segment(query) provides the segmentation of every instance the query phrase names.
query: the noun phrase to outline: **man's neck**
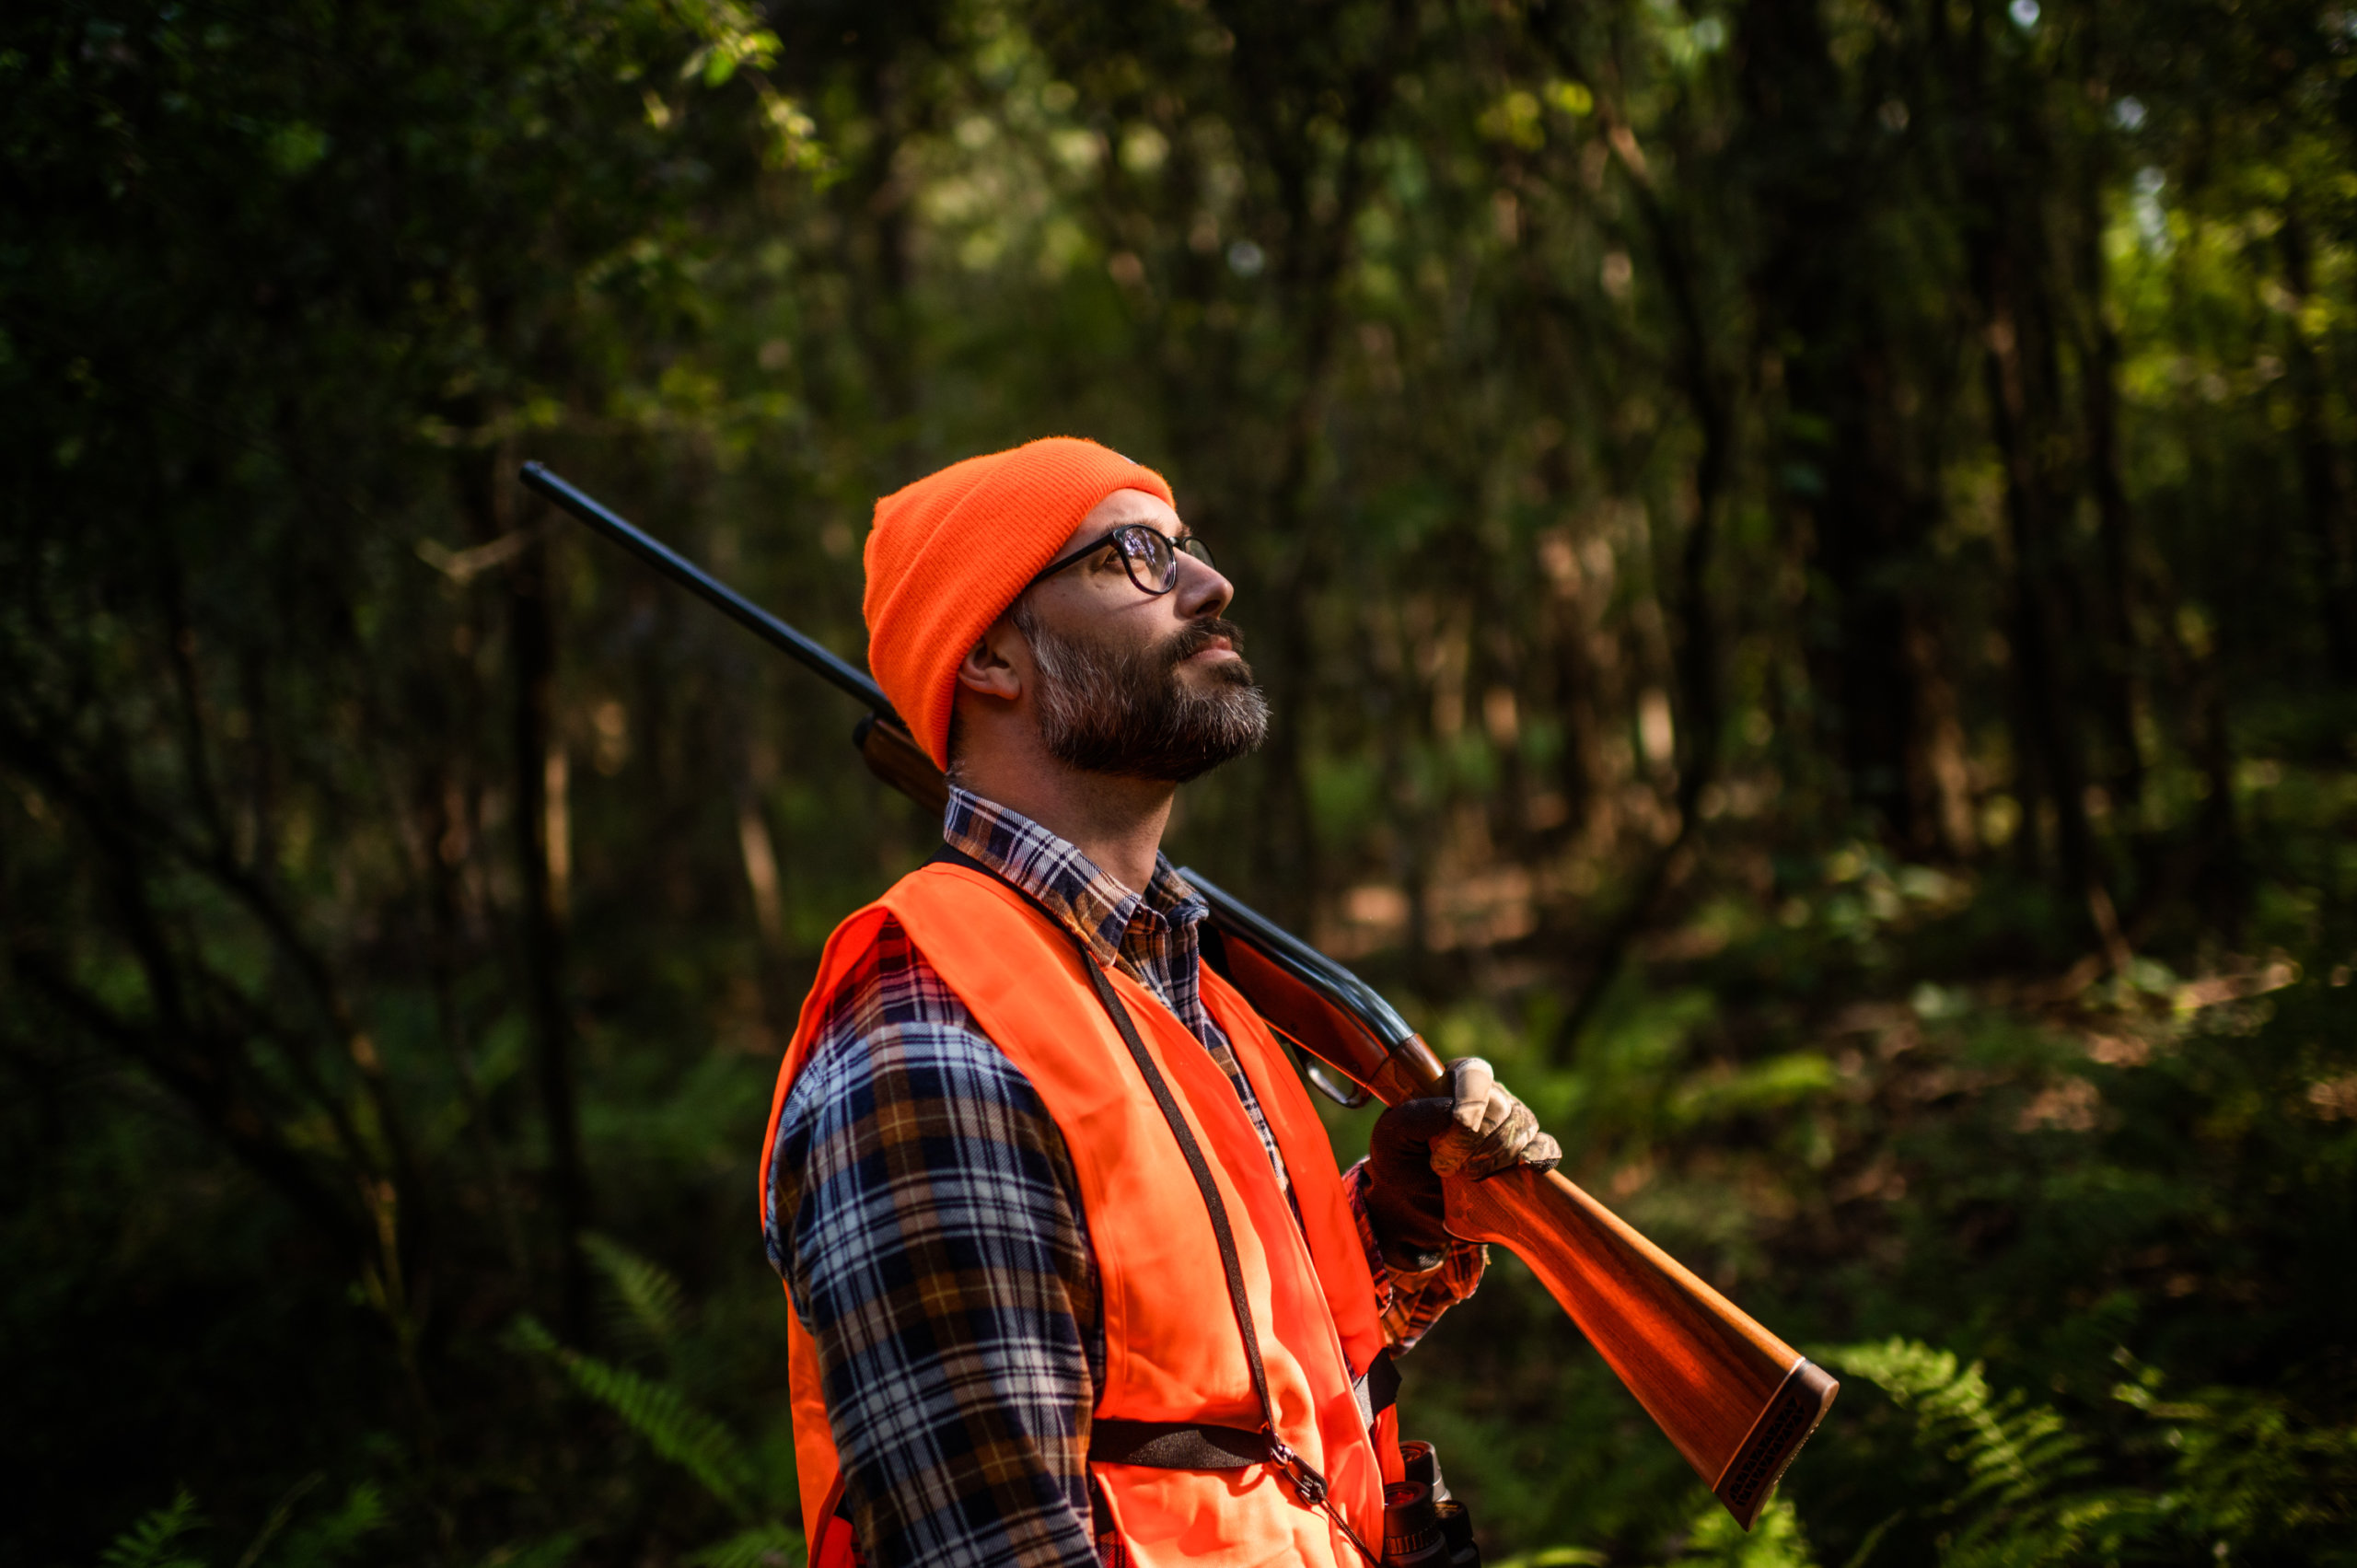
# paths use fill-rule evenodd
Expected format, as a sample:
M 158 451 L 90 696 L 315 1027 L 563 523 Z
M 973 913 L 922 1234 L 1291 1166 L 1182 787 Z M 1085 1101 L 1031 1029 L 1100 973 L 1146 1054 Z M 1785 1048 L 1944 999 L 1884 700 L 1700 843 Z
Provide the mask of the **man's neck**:
M 1170 783 L 1083 772 L 1061 767 L 1016 771 L 970 770 L 959 783 L 971 793 L 1020 813 L 1079 849 L 1096 865 L 1133 891 L 1144 891 L 1152 878 L 1176 791 Z

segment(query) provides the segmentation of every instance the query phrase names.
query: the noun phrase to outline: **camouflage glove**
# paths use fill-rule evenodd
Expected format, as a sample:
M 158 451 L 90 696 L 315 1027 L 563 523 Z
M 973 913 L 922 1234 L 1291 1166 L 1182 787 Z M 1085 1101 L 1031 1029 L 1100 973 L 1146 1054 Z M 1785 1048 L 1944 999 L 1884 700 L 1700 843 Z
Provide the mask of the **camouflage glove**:
M 1386 1264 L 1411 1273 L 1438 1266 L 1447 1246 L 1442 1179 L 1480 1179 L 1519 1163 L 1542 1170 L 1551 1169 L 1562 1158 L 1560 1144 L 1540 1130 L 1530 1110 L 1497 1082 L 1488 1063 L 1471 1056 L 1450 1063 L 1444 1093 L 1406 1101 L 1385 1111 L 1371 1135 L 1365 1202 Z

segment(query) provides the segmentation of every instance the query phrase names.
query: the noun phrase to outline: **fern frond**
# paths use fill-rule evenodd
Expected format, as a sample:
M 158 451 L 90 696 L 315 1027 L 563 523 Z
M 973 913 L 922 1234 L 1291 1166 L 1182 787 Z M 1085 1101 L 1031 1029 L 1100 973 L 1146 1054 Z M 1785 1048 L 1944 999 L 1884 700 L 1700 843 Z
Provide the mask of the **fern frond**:
M 2347 1527 L 2357 1504 L 2357 1426 L 2322 1426 L 2301 1419 L 2284 1396 L 2259 1390 L 2210 1387 L 2167 1401 L 2159 1397 L 2164 1379 L 2157 1369 L 2142 1367 L 2123 1351 L 2118 1356 L 2138 1379 L 2113 1390 L 2116 1397 L 2162 1424 L 2164 1440 L 2176 1455 L 2171 1486 L 2154 1506 L 2172 1512 L 2177 1534 L 2191 1539 L 2274 1544 L 2301 1539 L 2352 1539 Z
M 2150 1509 L 2125 1494 L 2071 1490 L 2091 1477 L 2096 1468 L 2085 1444 L 2050 1406 L 2032 1403 L 2019 1391 L 1995 1396 L 1978 1363 L 1963 1367 L 1953 1353 L 1906 1340 L 1829 1351 L 1825 1359 L 1874 1383 L 1916 1417 L 1918 1441 L 1963 1467 L 1964 1483 L 1944 1506 L 1962 1522 L 1941 1556 L 1944 1568 L 2027 1568 L 2075 1561 L 2093 1537 L 2123 1539 L 2142 1532 L 2151 1525 Z
M 192 1494 L 183 1487 L 169 1504 L 142 1516 L 100 1552 L 100 1568 L 202 1568 L 201 1560 L 174 1551 L 175 1542 L 203 1525 Z
M 1843 1568 L 1864 1568 L 1885 1536 L 1907 1516 L 1908 1510 L 1902 1508 L 1885 1517 L 1868 1531 Z
M 2066 1430 L 2060 1415 L 2046 1406 L 2029 1407 L 2018 1392 L 1992 1401 L 1977 1365 L 1967 1374 L 1972 1387 L 1947 1412 L 1957 1432 L 1947 1456 L 1964 1464 L 1970 1479 L 1956 1499 L 1960 1504 L 1989 1503 L 2006 1509 L 2025 1507 L 2061 1481 L 2084 1474 L 2087 1468 L 2080 1441 Z
M 534 1318 L 526 1314 L 517 1318 L 512 1332 L 520 1347 L 555 1361 L 580 1390 L 610 1409 L 663 1457 L 688 1470 L 716 1499 L 740 1517 L 749 1519 L 752 1467 L 738 1438 L 717 1420 L 692 1404 L 678 1388 L 566 1347 Z
M 364 1481 L 354 1486 L 340 1507 L 323 1518 L 286 1532 L 284 1546 L 268 1559 L 273 1568 L 335 1568 L 354 1555 L 363 1539 L 389 1523 L 390 1515 L 382 1492 L 374 1483 Z
M 688 1316 L 686 1292 L 678 1278 L 656 1263 L 598 1234 L 586 1232 L 580 1239 L 585 1253 L 605 1277 L 610 1295 L 610 1318 L 620 1340 L 639 1342 L 656 1352 L 668 1352 Z
M 1779 1497 L 1770 1502 L 1748 1533 L 1713 1499 L 1707 1499 L 1692 1521 L 1684 1551 L 1677 1560 L 1676 1568 L 1818 1568 L 1791 1501 Z
M 802 1531 L 773 1522 L 753 1527 L 733 1537 L 691 1553 L 683 1561 L 688 1568 L 802 1568 L 806 1562 L 806 1547 Z

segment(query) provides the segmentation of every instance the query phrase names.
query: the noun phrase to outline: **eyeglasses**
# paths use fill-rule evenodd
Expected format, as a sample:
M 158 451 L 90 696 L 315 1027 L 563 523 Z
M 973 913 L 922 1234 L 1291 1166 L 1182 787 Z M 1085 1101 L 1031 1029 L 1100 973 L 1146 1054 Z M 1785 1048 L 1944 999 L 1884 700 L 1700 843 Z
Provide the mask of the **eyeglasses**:
M 1191 534 L 1176 540 L 1145 523 L 1132 523 L 1116 528 L 1101 537 L 1050 563 L 1025 585 L 1026 588 L 1092 555 L 1109 543 L 1114 546 L 1128 578 L 1144 593 L 1155 596 L 1170 592 L 1177 585 L 1178 554 L 1181 551 L 1207 566 L 1213 565 L 1213 556 L 1205 541 Z

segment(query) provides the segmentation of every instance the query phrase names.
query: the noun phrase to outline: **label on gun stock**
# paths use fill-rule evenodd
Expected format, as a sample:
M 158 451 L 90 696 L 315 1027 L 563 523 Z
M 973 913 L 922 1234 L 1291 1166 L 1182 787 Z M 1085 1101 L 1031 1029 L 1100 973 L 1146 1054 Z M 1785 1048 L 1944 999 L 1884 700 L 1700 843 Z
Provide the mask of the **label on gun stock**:
M 1840 1384 L 1804 1357 L 1794 1366 L 1713 1488 L 1713 1493 L 1747 1530 L 1759 1507 L 1831 1404 Z

